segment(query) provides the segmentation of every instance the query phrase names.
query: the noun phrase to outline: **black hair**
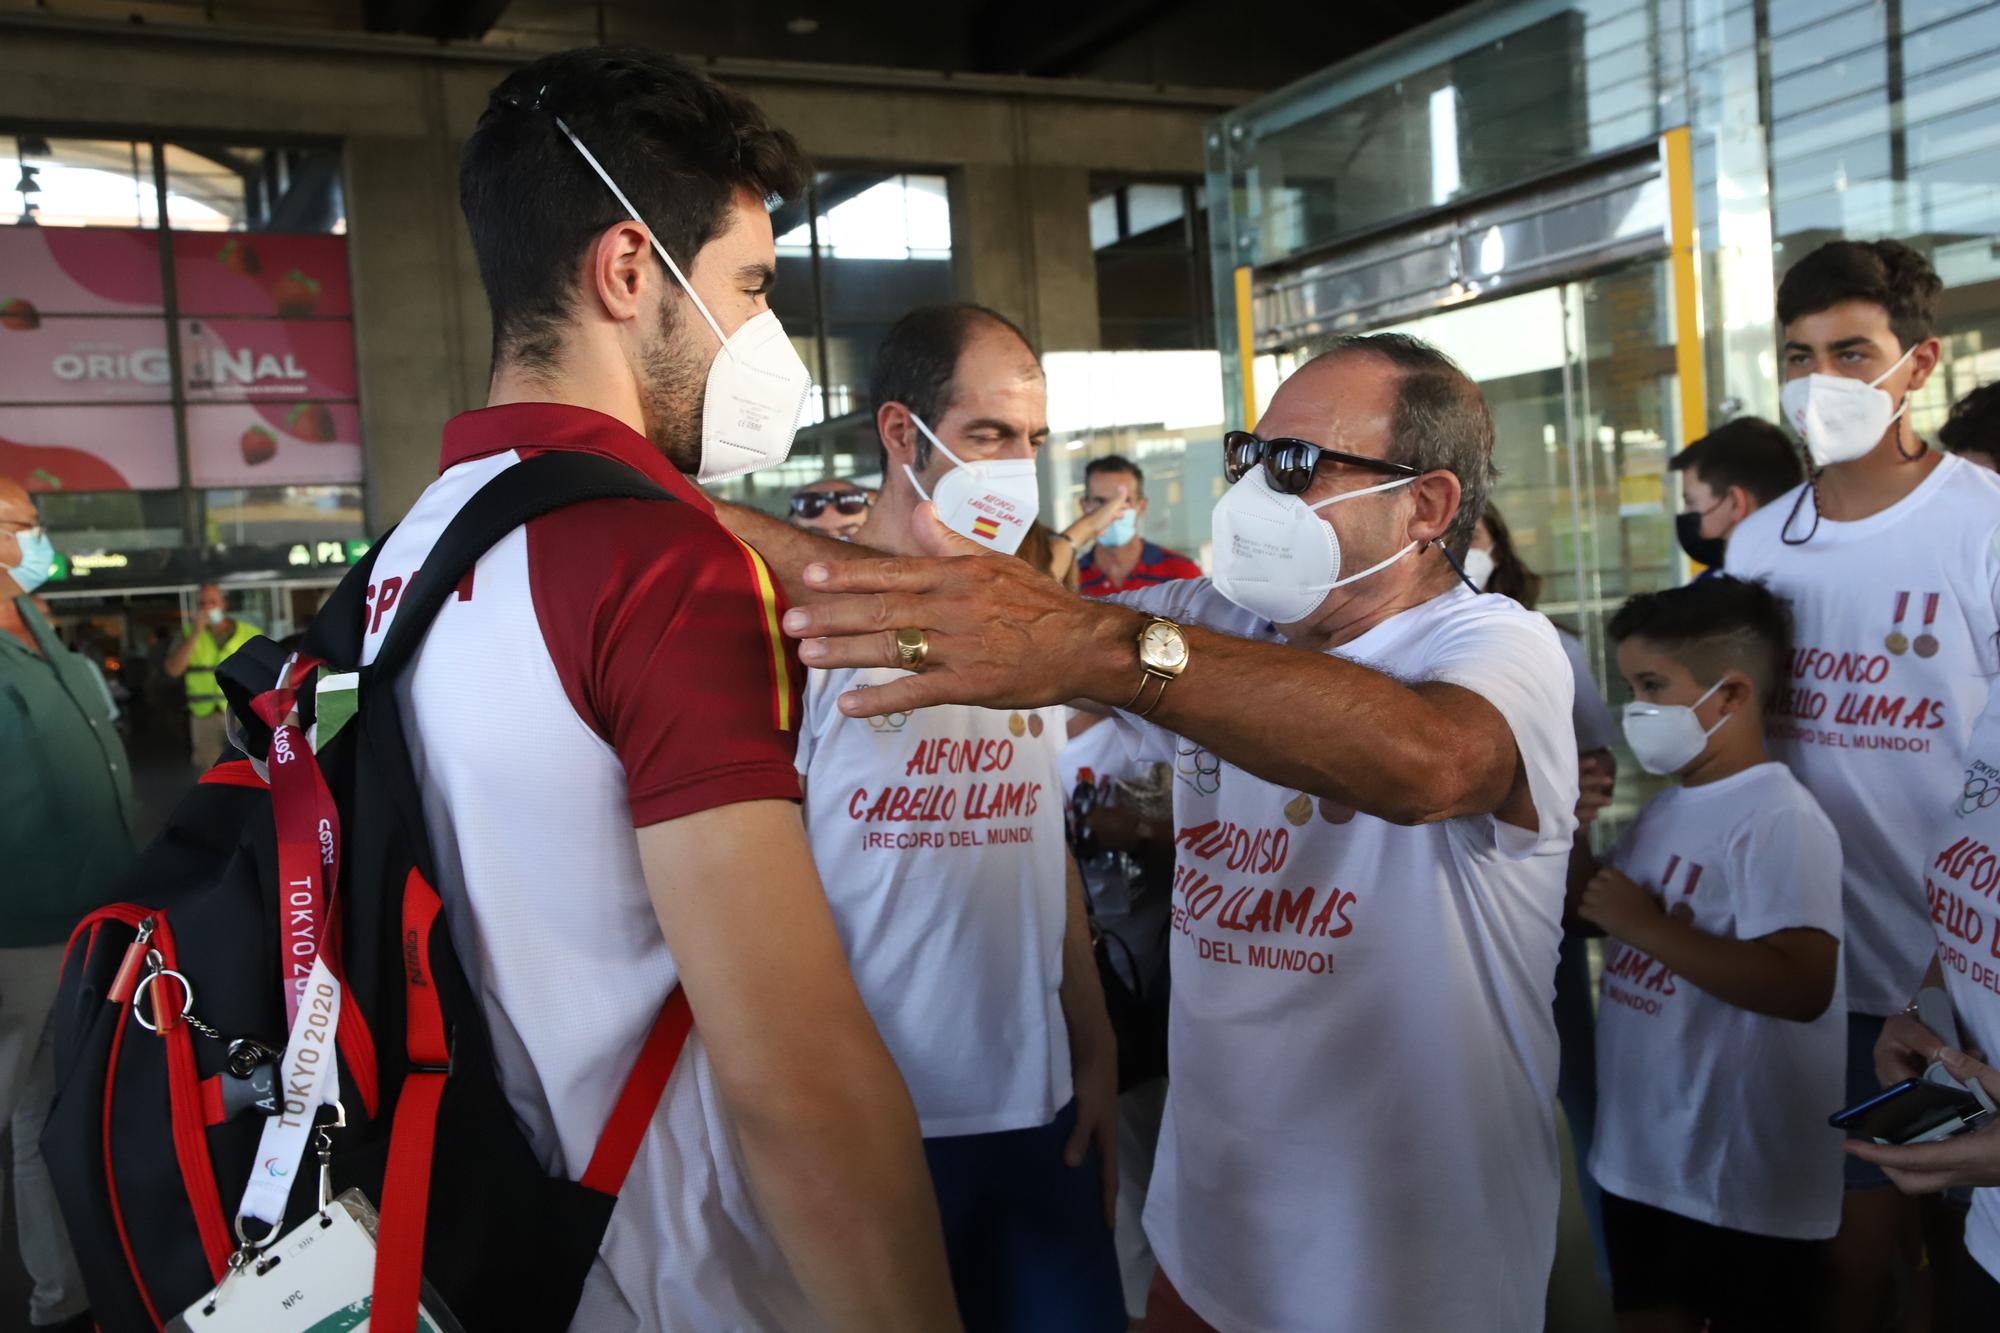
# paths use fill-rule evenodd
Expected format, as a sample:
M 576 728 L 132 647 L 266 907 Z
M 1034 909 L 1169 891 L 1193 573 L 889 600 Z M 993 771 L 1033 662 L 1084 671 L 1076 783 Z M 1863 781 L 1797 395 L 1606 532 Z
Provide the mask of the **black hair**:
M 1679 587 L 1633 596 L 1611 617 L 1607 634 L 1615 644 L 1634 637 L 1648 641 L 1685 666 L 1705 689 L 1731 668 L 1743 670 L 1750 678 L 1761 702 L 1768 708 L 1787 675 L 1786 664 L 1791 648 L 1792 620 L 1787 604 L 1762 583 L 1718 574 Z
M 954 378 L 961 355 L 973 332 L 983 325 L 995 325 L 1013 334 L 1039 360 L 1030 340 L 1013 322 L 990 308 L 967 302 L 954 302 L 916 308 L 903 315 L 889 331 L 878 348 L 870 379 L 871 404 L 877 409 L 887 402 L 898 402 L 919 416 L 934 432 L 955 398 Z M 915 467 L 920 471 L 929 464 L 930 444 L 920 433 L 915 446 Z
M 2000 461 L 2000 381 L 1975 388 L 1953 404 L 1947 420 L 1937 431 L 1939 442 L 1953 453 L 1979 452 Z
M 1777 291 L 1777 314 L 1781 326 L 1852 299 L 1873 303 L 1887 311 L 1891 328 L 1904 352 L 1932 335 L 1943 285 L 1926 257 L 1903 242 L 1887 239 L 1876 241 L 1839 240 L 1826 243 L 1805 256 L 1786 273 Z
M 1441 540 L 1452 552 L 1464 552 L 1485 508 L 1497 473 L 1493 459 L 1494 432 L 1490 413 L 1479 387 L 1448 355 L 1424 340 L 1402 333 L 1339 335 L 1315 349 L 1318 357 L 1363 353 L 1385 360 L 1399 371 L 1387 459 L 1425 471 L 1450 471 L 1462 486 L 1459 507 Z
M 755 104 L 672 57 L 637 48 L 595 47 L 550 54 L 510 74 L 495 89 L 460 157 L 460 197 L 492 316 L 494 357 L 548 369 L 555 361 L 562 327 L 570 317 L 579 261 L 587 246 L 607 228 L 628 220 L 620 204 L 557 125 L 558 116 L 598 160 L 685 274 L 699 251 L 724 230 L 736 190 L 747 188 L 768 201 L 802 194 L 810 169 L 793 136 L 771 124 Z
M 1139 466 L 1123 455 L 1113 454 L 1091 460 L 1085 467 L 1084 476 L 1086 487 L 1090 478 L 1106 473 L 1128 474 L 1134 478 L 1136 495 L 1142 498 L 1144 494 L 1144 474 Z
M 1691 443 L 1673 457 L 1669 465 L 1673 471 L 1691 470 L 1704 485 L 1718 494 L 1741 485 L 1760 506 L 1770 503 L 1806 480 L 1805 466 L 1796 445 L 1782 428 L 1764 419 L 1747 416 L 1733 419 Z
M 1533 571 L 1517 552 L 1510 530 L 1496 505 L 1488 503 L 1481 518 L 1492 537 L 1492 556 L 1495 563 L 1493 573 L 1483 591 L 1508 596 L 1529 610 L 1534 609 L 1542 586 L 1541 576 Z

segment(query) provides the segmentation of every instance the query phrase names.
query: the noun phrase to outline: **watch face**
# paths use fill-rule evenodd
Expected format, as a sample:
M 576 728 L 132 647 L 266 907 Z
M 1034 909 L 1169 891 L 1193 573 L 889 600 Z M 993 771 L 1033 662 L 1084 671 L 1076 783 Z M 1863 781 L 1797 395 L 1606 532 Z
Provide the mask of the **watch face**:
M 1141 641 L 1143 659 L 1147 665 L 1168 669 L 1176 668 L 1184 663 L 1187 655 L 1185 640 L 1177 628 L 1167 624 L 1153 623 L 1143 632 Z

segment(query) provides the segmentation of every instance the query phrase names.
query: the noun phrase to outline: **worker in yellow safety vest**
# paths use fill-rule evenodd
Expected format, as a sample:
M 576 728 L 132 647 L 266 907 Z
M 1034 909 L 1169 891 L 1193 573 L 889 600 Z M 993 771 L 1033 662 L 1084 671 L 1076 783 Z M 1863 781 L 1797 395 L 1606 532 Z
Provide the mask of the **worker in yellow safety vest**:
M 214 670 L 222 661 L 263 631 L 254 625 L 230 617 L 222 588 L 209 582 L 198 589 L 196 623 L 169 655 L 164 666 L 169 677 L 185 678 L 193 762 L 197 769 L 205 769 L 221 756 L 228 745 L 226 730 L 226 703 Z

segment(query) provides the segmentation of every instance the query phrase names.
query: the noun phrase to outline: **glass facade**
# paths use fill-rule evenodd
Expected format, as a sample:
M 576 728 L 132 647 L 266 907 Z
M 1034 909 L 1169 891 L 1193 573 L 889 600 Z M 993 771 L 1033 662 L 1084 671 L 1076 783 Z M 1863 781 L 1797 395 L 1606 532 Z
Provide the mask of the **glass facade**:
M 1101 178 L 1093 181 L 1089 217 L 1099 312 L 1099 345 L 1106 350 L 1182 350 L 1213 347 L 1214 327 L 1211 287 L 1208 278 L 1206 201 L 1197 182 Z
M 66 558 L 50 591 L 80 591 L 86 582 L 178 584 L 213 573 L 293 565 L 294 544 L 334 543 L 362 538 L 363 457 L 338 147 L 252 146 L 185 140 L 106 140 L 15 133 L 0 139 L 0 307 L 0 470 L 38 494 L 54 542 Z M 227 547 L 235 555 L 208 559 L 194 553 Z
M 1208 137 L 1212 287 L 1228 424 L 1254 419 L 1285 374 L 1327 333 L 1402 328 L 1437 342 L 1481 381 L 1495 413 L 1501 506 L 1529 563 L 1544 575 L 1544 609 L 1583 638 L 1613 704 L 1625 697 L 1605 654 L 1603 620 L 1625 596 L 1687 577 L 1670 527 L 1679 499 L 1666 459 L 1710 425 L 1744 413 L 1777 417 L 1775 284 L 1789 261 L 1828 239 L 1897 236 L 1927 252 L 1948 286 L 1940 318 L 1946 361 L 1911 409 L 1920 430 L 1931 431 L 1957 396 L 2000 377 L 2000 104 L 2000 3 L 1989 0 L 1867 0 L 1833 8 L 1800 0 L 1524 0 L 1470 11 L 1317 75 L 1220 120 Z M 1630 808 L 1646 791 L 1632 764 L 1621 767 L 1621 807 Z

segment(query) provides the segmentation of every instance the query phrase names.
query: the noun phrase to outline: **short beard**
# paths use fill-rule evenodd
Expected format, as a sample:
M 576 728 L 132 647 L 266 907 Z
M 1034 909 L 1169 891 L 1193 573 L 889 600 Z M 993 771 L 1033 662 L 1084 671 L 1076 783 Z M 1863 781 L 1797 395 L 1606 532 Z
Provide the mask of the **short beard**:
M 686 474 L 697 474 L 701 463 L 705 391 L 709 362 L 689 343 L 676 299 L 663 302 L 657 336 L 642 349 L 640 396 L 649 439 L 678 470 Z

